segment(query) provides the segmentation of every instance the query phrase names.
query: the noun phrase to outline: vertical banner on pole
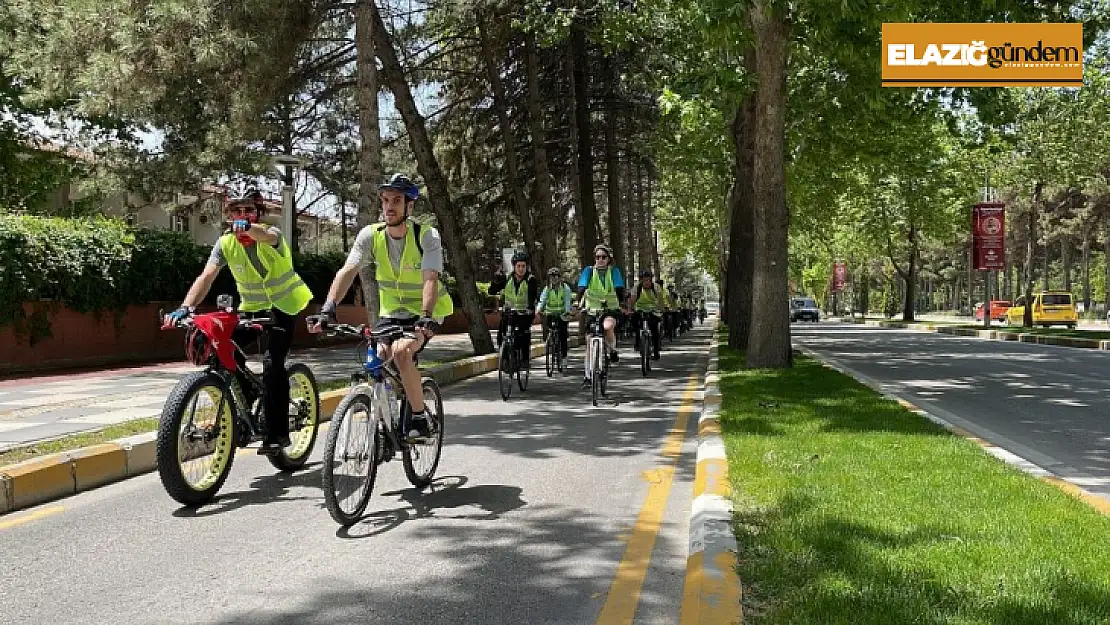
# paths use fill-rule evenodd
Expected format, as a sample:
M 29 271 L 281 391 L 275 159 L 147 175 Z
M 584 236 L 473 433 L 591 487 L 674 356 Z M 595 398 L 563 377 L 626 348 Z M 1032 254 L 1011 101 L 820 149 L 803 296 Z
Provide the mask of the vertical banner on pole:
M 975 269 L 979 271 L 1004 270 L 1005 266 L 1005 204 L 1000 202 L 980 202 L 974 206 L 973 215 L 973 244 Z
M 844 289 L 847 279 L 847 268 L 845 262 L 834 262 L 833 283 L 833 290 L 838 292 Z

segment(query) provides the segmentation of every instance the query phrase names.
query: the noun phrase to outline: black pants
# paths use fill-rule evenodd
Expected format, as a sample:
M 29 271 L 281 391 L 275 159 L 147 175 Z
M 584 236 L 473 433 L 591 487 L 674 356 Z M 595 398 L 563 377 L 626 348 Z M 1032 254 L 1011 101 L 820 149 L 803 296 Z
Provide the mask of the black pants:
M 531 327 L 534 315 L 525 312 L 509 311 L 504 311 L 501 316 L 501 327 L 508 328 L 508 323 L 512 323 L 516 339 L 516 346 L 520 355 L 523 360 L 529 359 L 528 353 L 531 343 Z M 498 341 L 498 348 L 503 342 L 503 335 L 499 332 Z
M 661 343 L 660 322 L 658 315 L 650 312 L 637 311 L 633 315 L 633 324 L 635 340 L 635 349 L 640 350 L 640 329 L 642 326 L 642 319 L 646 316 L 653 343 L 653 355 L 659 355 Z
M 247 315 L 262 317 L 272 317 L 275 323 L 264 331 L 267 339 L 263 359 L 264 364 L 263 385 L 263 406 L 266 419 L 268 440 L 277 440 L 289 436 L 289 418 L 290 388 L 285 364 L 294 336 L 297 318 L 274 308 L 273 310 Z M 244 351 L 259 339 L 260 333 L 254 330 L 238 327 L 233 334 L 233 339 Z M 249 394 L 250 385 L 242 369 L 246 367 L 245 357 L 236 352 L 236 358 L 241 369 L 235 373 L 241 385 Z
M 545 343 L 547 340 L 549 331 L 553 329 L 558 333 L 558 337 L 561 353 L 565 358 L 569 351 L 568 340 L 568 322 L 563 320 L 560 315 L 544 315 L 544 322 L 543 331 Z

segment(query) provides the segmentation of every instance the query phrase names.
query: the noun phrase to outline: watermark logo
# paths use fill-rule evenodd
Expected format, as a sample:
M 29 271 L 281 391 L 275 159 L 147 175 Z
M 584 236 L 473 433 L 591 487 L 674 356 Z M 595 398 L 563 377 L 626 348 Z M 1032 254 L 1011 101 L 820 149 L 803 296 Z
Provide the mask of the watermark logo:
M 982 23 L 887 23 L 882 26 L 882 86 L 926 86 L 941 87 L 964 86 L 996 87 L 1001 86 L 1082 86 L 1082 23 L 1038 23 L 1034 24 Z

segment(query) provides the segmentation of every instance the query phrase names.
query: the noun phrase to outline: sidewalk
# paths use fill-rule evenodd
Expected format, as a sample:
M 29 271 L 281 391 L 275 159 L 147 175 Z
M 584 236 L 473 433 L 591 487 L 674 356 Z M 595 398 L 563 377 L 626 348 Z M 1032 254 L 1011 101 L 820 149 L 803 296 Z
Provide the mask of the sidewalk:
M 98 430 L 107 426 L 142 418 L 158 417 L 168 394 L 180 378 L 197 367 L 185 362 L 69 375 L 55 374 L 0 382 L 0 452 L 27 444 L 75 433 Z M 355 343 L 331 347 L 294 350 L 289 359 L 306 363 L 313 371 L 319 383 L 347 378 L 361 360 Z M 468 334 L 436 336 L 421 355 L 422 360 L 446 362 L 474 354 Z M 250 356 L 252 370 L 261 371 L 261 358 L 256 354 Z M 533 329 L 533 339 L 538 341 L 542 335 L 538 327 Z

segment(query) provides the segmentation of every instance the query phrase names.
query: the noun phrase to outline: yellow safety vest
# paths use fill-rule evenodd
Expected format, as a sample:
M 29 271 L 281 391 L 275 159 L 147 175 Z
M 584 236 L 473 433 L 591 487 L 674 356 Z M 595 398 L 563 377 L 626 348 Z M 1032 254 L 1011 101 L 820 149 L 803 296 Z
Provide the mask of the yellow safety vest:
M 525 279 L 520 282 L 519 285 L 514 285 L 515 276 L 509 276 L 506 286 L 504 290 L 506 302 L 512 310 L 522 311 L 528 309 L 528 284 L 527 273 Z
M 422 257 L 415 239 L 413 222 L 409 220 L 407 224 L 404 247 L 401 256 L 399 269 L 394 268 L 389 256 L 387 241 L 386 223 L 372 225 L 374 258 L 376 262 L 376 279 L 378 283 L 380 305 L 379 316 L 388 317 L 398 310 L 405 310 L 416 316 L 422 315 L 424 279 L 422 269 Z M 454 310 L 451 298 L 442 282 L 437 283 L 437 297 L 432 317 L 443 318 L 449 316 Z
M 585 302 L 587 310 L 599 310 L 603 308 L 602 304 L 605 304 L 604 308 L 608 310 L 618 309 L 619 305 L 612 277 L 613 268 L 607 268 L 605 279 L 601 278 L 596 268 L 590 267 L 591 275 L 585 295 Z
M 236 282 L 241 300 L 239 310 L 245 312 L 257 312 L 274 308 L 293 316 L 304 310 L 312 298 L 312 293 L 293 268 L 291 252 L 283 238 L 277 248 L 264 244 L 255 244 L 259 260 L 265 271 L 265 276 L 260 275 L 249 257 L 245 247 L 239 242 L 234 234 L 228 233 L 220 238 L 221 250 L 228 263 Z
M 640 295 L 635 304 L 635 310 L 640 311 L 654 312 L 659 310 L 659 303 L 657 298 L 657 294 L 654 289 L 645 289 L 640 290 Z
M 565 311 L 566 299 L 566 287 L 561 285 L 557 288 L 547 287 L 548 294 L 545 303 L 545 311 L 556 311 L 551 314 L 560 314 Z

